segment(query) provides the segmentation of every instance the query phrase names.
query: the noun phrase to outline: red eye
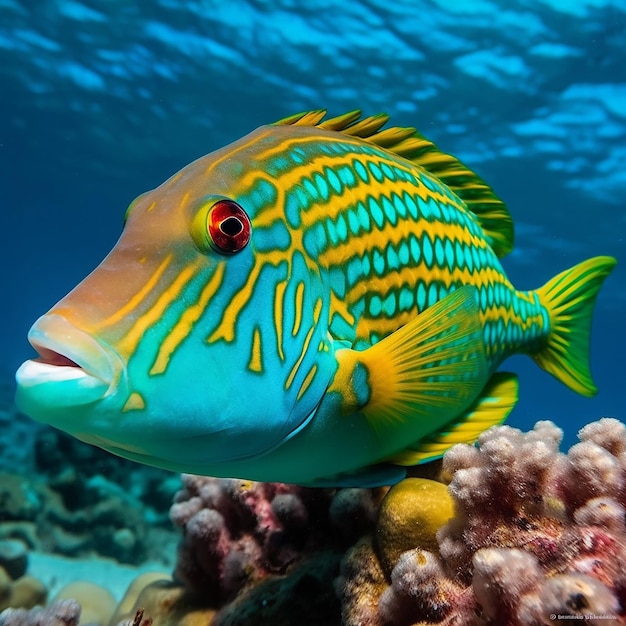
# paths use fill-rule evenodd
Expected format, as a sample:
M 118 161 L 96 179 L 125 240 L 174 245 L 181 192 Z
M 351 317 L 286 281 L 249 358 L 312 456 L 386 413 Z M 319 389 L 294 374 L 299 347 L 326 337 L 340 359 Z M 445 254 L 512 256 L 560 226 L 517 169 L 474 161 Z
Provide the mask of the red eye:
M 211 245 L 218 253 L 233 254 L 244 248 L 249 241 L 251 232 L 251 225 L 248 215 L 238 204 L 233 201 L 224 199 L 217 201 L 210 210 L 207 217 L 207 226 Z

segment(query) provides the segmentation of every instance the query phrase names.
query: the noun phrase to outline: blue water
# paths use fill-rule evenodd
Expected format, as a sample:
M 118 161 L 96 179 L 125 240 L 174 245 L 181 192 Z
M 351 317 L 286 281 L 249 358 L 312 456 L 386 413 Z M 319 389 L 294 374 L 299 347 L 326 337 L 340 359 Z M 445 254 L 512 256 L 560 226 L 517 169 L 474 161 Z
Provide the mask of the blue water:
M 582 399 L 539 370 L 527 357 L 517 357 L 504 366 L 520 373 L 522 398 L 509 423 L 525 426 L 547 417 L 567 429 L 569 441 L 581 424 L 606 414 L 624 419 L 626 276 L 626 4 L 621 0 L 400 0 L 277 2 L 246 0 L 193 2 L 121 0 L 39 2 L 0 0 L 0 173 L 2 306 L 0 378 L 11 379 L 18 364 L 33 353 L 25 338 L 29 325 L 97 265 L 118 238 L 126 206 L 136 195 L 155 186 L 191 160 L 236 139 L 261 124 L 301 110 L 324 107 L 334 115 L 358 107 L 368 114 L 387 111 L 397 125 L 412 125 L 475 168 L 508 204 L 516 224 L 516 248 L 504 264 L 516 287 L 532 288 L 587 256 L 613 254 L 622 262 L 601 291 L 593 327 L 592 369 L 601 393 L 594 399 Z

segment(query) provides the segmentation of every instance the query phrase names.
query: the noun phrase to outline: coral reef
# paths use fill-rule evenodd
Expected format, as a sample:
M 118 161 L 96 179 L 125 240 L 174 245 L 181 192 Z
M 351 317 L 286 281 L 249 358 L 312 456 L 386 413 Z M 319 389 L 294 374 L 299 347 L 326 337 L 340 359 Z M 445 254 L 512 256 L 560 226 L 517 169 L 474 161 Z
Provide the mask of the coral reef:
M 101 476 L 95 476 L 87 480 L 68 469 L 63 475 L 46 479 L 35 476 L 0 475 L 0 539 L 17 539 L 25 543 L 29 548 L 74 557 L 96 554 L 115 559 L 120 562 L 137 564 L 147 560 L 173 561 L 177 536 L 165 522 L 157 520 L 135 497 L 124 492 L 120 486 Z M 169 558 L 166 548 L 171 547 Z
M 81 624 L 89 624 L 95 626 L 106 626 L 112 618 L 116 610 L 116 600 L 112 593 L 108 590 L 96 584 L 84 581 L 77 581 L 67 585 L 61 589 L 54 599 L 55 604 L 67 600 L 76 600 L 81 606 L 80 620 Z
M 550 624 L 559 619 L 593 619 L 596 624 L 626 624 L 626 444 L 626 427 L 616 419 L 605 418 L 580 430 L 580 442 L 563 455 L 558 449 L 563 432 L 550 422 L 539 422 L 528 434 L 507 426 L 494 427 L 481 435 L 477 446 L 457 445 L 444 455 L 443 470 L 454 504 L 455 516 L 437 532 L 437 550 L 421 537 L 416 537 L 416 545 L 400 554 L 387 581 L 371 564 L 395 548 L 366 542 L 349 551 L 344 559 L 338 588 L 342 598 L 344 623 L 348 626 L 408 626 L 415 623 L 519 626 Z M 376 572 L 368 588 L 358 584 L 353 573 Z M 390 540 L 379 532 L 379 544 Z M 415 499 L 414 506 L 420 510 L 421 504 Z
M 0 611 L 9 607 L 18 608 L 30 608 L 45 602 L 47 595 L 47 590 L 42 582 L 31 576 L 26 575 L 28 564 L 28 555 L 27 546 L 20 540 L 0 540 Z
M 4 539 L 0 539 L 0 565 L 11 579 L 16 579 L 22 576 L 26 573 L 28 565 L 28 552 L 26 544 L 20 540 Z
M 360 533 L 372 523 L 375 515 L 375 505 L 370 491 L 354 489 L 338 491 L 323 489 L 310 489 L 278 483 L 264 483 L 183 475 L 184 489 L 177 494 L 170 512 L 172 522 L 185 530 L 174 575 L 193 591 L 203 594 L 217 607 L 234 598 L 243 588 L 274 575 L 284 574 L 308 557 L 326 549 L 342 550 L 356 540 Z
M 179 476 L 117 458 L 95 447 L 86 445 L 59 431 L 47 428 L 39 431 L 35 444 L 35 461 L 38 472 L 46 478 L 39 487 L 46 505 L 38 517 L 38 537 L 52 551 L 69 556 L 80 556 L 94 553 L 126 563 L 139 563 L 145 560 L 166 560 L 163 549 L 155 546 L 174 545 L 177 538 L 171 531 L 168 512 L 173 496 L 180 485 Z
M 389 574 L 402 553 L 416 546 L 430 550 L 437 550 L 436 532 L 454 515 L 453 502 L 445 485 L 440 482 L 419 478 L 407 478 L 391 488 L 382 502 L 378 517 L 376 532 L 376 541 L 382 564 L 387 574 Z
M 37 607 L 29 611 L 22 609 L 7 609 L 0 614 L 0 626 L 78 626 L 81 610 L 80 606 L 75 600 L 66 600 L 53 603 L 47 607 Z
M 183 488 L 176 496 L 170 512 L 172 521 L 184 530 L 173 581 L 156 580 L 143 588 L 133 603 L 126 601 L 125 611 L 117 614 L 127 622 L 141 606 L 157 626 L 225 626 L 256 623 L 291 626 L 296 614 L 301 625 L 339 624 L 341 609 L 333 585 L 344 551 L 364 533 L 372 530 L 379 502 L 385 490 L 347 489 L 340 490 L 312 489 L 277 483 L 264 483 L 183 475 Z
M 565 454 L 559 451 L 562 433 L 552 422 L 539 422 L 528 434 L 503 425 L 481 434 L 477 446 L 457 445 L 444 455 L 440 482 L 412 477 L 387 490 L 346 489 L 330 490 L 183 475 L 183 489 L 176 494 L 169 516 L 183 532 L 173 579 L 157 572 L 138 577 L 116 608 L 106 590 L 80 584 L 63 590 L 47 610 L 8 610 L 0 614 L 0 626 L 66 626 L 79 623 L 79 606 L 67 599 L 78 599 L 88 623 L 103 626 L 220 626 L 266 624 L 289 626 L 296 620 L 302 626 L 409 626 L 430 624 L 476 626 L 541 626 L 565 620 L 587 619 L 604 626 L 626 623 L 626 425 L 607 417 L 580 430 L 578 443 Z M 28 489 L 14 480 L 8 511 L 28 511 Z M 0 546 L 0 557 L 26 580 L 18 545 Z
M 31 549 L 78 557 L 96 554 L 124 563 L 137 564 L 149 559 L 174 564 L 177 535 L 172 529 L 167 512 L 174 494 L 181 484 L 178 476 L 118 459 L 52 429 L 40 429 L 36 433 L 34 459 L 37 473 L 0 473 L 0 538 L 20 539 Z

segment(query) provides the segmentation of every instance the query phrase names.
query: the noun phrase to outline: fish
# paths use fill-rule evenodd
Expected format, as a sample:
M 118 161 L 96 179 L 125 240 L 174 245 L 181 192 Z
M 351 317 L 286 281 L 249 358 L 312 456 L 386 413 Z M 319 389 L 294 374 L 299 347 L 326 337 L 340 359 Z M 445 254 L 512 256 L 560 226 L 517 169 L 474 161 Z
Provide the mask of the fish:
M 31 326 L 27 339 L 38 354 L 17 369 L 16 404 L 23 413 L 121 457 L 178 472 L 313 486 L 372 486 L 396 483 L 413 467 L 438 458 L 457 442 L 473 443 L 483 431 L 507 418 L 519 398 L 517 375 L 498 369 L 509 356 L 523 352 L 575 392 L 589 397 L 597 391 L 589 366 L 590 327 L 596 295 L 617 261 L 611 256 L 592 257 L 562 272 L 535 290 L 517 290 L 508 279 L 500 260 L 513 249 L 514 227 L 509 210 L 486 182 L 454 156 L 446 154 L 412 127 L 386 127 L 388 114 L 365 117 L 358 110 L 330 118 L 323 109 L 298 114 L 261 127 L 233 143 L 195 160 L 155 189 L 137 197 L 127 209 L 121 237 L 99 266 Z

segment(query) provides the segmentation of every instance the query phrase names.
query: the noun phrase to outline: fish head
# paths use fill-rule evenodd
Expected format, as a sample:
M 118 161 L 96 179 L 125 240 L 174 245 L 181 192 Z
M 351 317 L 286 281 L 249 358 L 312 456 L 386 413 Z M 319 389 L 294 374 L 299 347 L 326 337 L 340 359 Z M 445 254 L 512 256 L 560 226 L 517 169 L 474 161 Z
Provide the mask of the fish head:
M 16 404 L 24 413 L 121 456 L 168 469 L 218 475 L 222 463 L 239 461 L 265 453 L 300 430 L 313 417 L 332 376 L 324 280 L 317 265 L 306 258 L 281 218 L 281 194 L 264 175 L 254 156 L 232 145 L 188 165 L 158 188 L 139 197 L 129 208 L 121 238 L 99 266 L 32 326 L 28 339 L 39 355 L 18 368 Z

